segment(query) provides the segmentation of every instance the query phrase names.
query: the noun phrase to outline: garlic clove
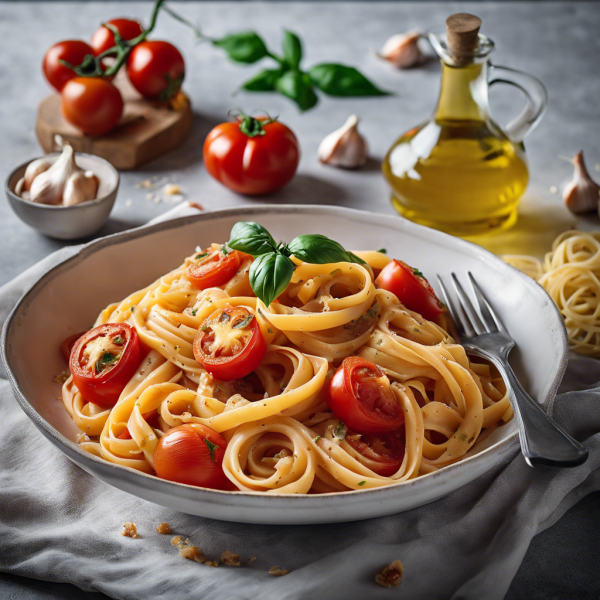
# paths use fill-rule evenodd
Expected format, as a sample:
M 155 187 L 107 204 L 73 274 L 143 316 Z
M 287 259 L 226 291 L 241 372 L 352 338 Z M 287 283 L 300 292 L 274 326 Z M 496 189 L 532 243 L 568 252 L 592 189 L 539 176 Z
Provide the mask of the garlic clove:
M 420 48 L 418 42 L 422 35 L 419 31 L 411 31 L 405 34 L 398 34 L 391 37 L 387 40 L 378 56 L 383 59 L 386 60 L 398 68 L 403 69 L 409 68 L 423 63 L 425 59 L 425 55 Z
M 582 150 L 573 158 L 572 163 L 574 166 L 574 172 L 572 181 L 567 185 L 563 191 L 563 200 L 568 209 L 575 214 L 581 214 L 600 209 L 599 205 L 600 197 L 600 187 L 590 176 L 585 165 Z
M 45 158 L 40 158 L 29 163 L 25 171 L 24 178 L 24 182 L 23 191 L 29 191 L 34 179 L 40 174 L 48 170 L 52 166 L 52 162 Z
M 73 148 L 69 145 L 65 145 L 62 154 L 49 169 L 36 176 L 31 185 L 31 201 L 44 204 L 51 204 L 55 205 L 61 203 L 65 184 L 69 177 L 75 172 L 79 170 L 75 162 L 74 153 Z
M 99 181 L 95 174 L 90 171 L 84 171 L 79 170 L 70 176 L 65 185 L 63 193 L 63 204 L 66 206 L 73 206 L 96 198 L 99 185 Z
M 368 145 L 365 139 L 358 131 L 358 119 L 356 115 L 351 115 L 343 126 L 325 137 L 320 144 L 318 150 L 318 158 L 323 163 L 338 167 L 351 169 L 361 167 L 366 163 L 368 156 Z
M 15 186 L 14 192 L 17 196 L 21 197 L 24 191 L 24 187 L 25 181 L 24 177 L 20 179 L 19 179 L 16 185 Z

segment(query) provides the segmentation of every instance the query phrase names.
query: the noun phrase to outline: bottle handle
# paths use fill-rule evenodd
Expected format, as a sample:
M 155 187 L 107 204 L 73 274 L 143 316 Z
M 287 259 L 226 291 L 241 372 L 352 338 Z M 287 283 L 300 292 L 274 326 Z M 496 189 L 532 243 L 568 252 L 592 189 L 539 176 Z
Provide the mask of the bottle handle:
M 525 108 L 517 117 L 508 123 L 504 129 L 509 138 L 516 143 L 521 143 L 526 136 L 530 133 L 539 122 L 547 105 L 547 92 L 540 80 L 529 74 L 509 67 L 490 65 L 490 78 L 488 82 L 489 86 L 499 83 L 508 84 L 518 88 L 525 94 L 527 101 Z

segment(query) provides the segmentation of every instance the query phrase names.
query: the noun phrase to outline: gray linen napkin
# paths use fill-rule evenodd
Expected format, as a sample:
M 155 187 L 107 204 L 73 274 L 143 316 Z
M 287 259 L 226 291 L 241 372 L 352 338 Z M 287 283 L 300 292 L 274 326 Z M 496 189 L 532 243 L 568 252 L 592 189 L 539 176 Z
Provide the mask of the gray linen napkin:
M 600 486 L 600 361 L 572 356 L 561 391 L 573 390 L 558 396 L 553 407 L 555 417 L 591 451 L 587 463 L 575 469 L 529 468 L 518 451 L 497 468 L 443 499 L 423 507 L 397 515 L 355 523 L 312 526 L 264 526 L 220 522 L 182 514 L 139 499 L 106 485 L 75 466 L 36 430 L 14 400 L 10 386 L 0 373 L 0 571 L 43 580 L 69 582 L 85 590 L 100 591 L 116 599 L 147 599 L 160 598 L 218 600 L 224 598 L 282 600 L 308 598 L 323 600 L 403 597 L 414 599 L 503 599 L 533 536 L 555 523 L 572 505 Z M 45 269 L 78 250 L 72 246 L 52 255 L 0 289 L 0 326 L 19 296 Z M 170 542 L 173 535 L 185 535 L 209 557 L 217 559 L 225 549 L 242 555 L 242 567 L 212 567 L 182 559 Z M 396 559 L 402 560 L 406 573 L 397 594 L 374 584 L 374 576 L 383 566 Z M 137 525 L 140 539 L 121 537 L 122 524 L 131 520 Z M 267 573 L 273 564 L 292 571 L 284 577 L 274 577 Z M 164 521 L 170 523 L 172 535 L 157 535 L 155 526 Z M 190 207 L 181 207 L 162 217 L 183 216 Z M 258 558 L 248 565 L 251 555 Z

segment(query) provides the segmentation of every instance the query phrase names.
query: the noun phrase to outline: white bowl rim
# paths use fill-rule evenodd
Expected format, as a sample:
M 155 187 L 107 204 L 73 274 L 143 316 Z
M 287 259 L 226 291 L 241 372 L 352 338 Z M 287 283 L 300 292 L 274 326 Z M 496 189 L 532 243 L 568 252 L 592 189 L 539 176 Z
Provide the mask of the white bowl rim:
M 28 206 L 32 206 L 44 210 L 61 210 L 84 209 L 101 203 L 111 198 L 119 186 L 120 182 L 120 176 L 119 172 L 108 160 L 93 154 L 79 152 L 75 152 L 75 157 L 80 156 L 93 159 L 106 164 L 113 171 L 116 176 L 116 181 L 114 186 L 106 194 L 101 197 L 78 204 L 70 206 L 58 205 L 51 205 L 33 202 L 25 199 L 17 195 L 10 187 L 10 183 L 15 173 L 24 167 L 26 168 L 32 162 L 39 159 L 62 154 L 59 152 L 52 152 L 40 157 L 31 159 L 17 166 L 10 172 L 5 181 L 5 193 L 20 202 Z
M 29 402 L 12 371 L 7 354 L 7 347 L 9 331 L 21 306 L 36 295 L 49 275 L 71 262 L 80 261 L 107 246 L 186 225 L 198 221 L 240 216 L 248 217 L 273 212 L 283 214 L 304 213 L 349 216 L 378 225 L 389 225 L 389 219 L 398 220 L 422 238 L 424 233 L 434 242 L 443 242 L 449 238 L 455 243 L 486 260 L 498 261 L 513 271 L 515 276 L 520 277 L 534 295 L 549 301 L 549 307 L 554 312 L 561 334 L 562 350 L 558 368 L 545 393 L 551 402 L 557 391 L 566 369 L 569 355 L 567 334 L 560 312 L 543 288 L 532 279 L 506 263 L 487 250 L 475 244 L 417 224 L 397 216 L 330 205 L 259 205 L 230 208 L 182 217 L 106 236 L 85 244 L 74 254 L 44 272 L 19 300 L 9 315 L 4 325 L 0 342 L 1 357 L 18 404 L 44 435 L 57 441 L 67 455 L 76 454 L 77 460 L 101 470 L 112 470 L 115 475 L 124 471 L 130 475 L 134 484 L 143 488 L 155 488 L 167 494 L 175 486 L 188 495 L 194 492 L 201 493 L 203 502 L 216 502 L 228 498 L 245 498 L 251 503 L 253 499 L 268 497 L 271 505 L 278 508 L 298 504 L 302 509 L 322 508 L 322 500 L 335 503 L 337 499 L 363 498 L 365 494 L 382 495 L 401 486 L 409 488 L 461 468 L 466 464 L 475 465 L 486 460 L 489 454 L 500 451 L 516 444 L 519 431 L 514 431 L 510 435 L 478 453 L 436 471 L 408 480 L 382 487 L 311 495 L 282 494 L 247 491 L 233 491 L 216 490 L 168 481 L 132 468 L 112 463 L 85 451 L 49 424 Z

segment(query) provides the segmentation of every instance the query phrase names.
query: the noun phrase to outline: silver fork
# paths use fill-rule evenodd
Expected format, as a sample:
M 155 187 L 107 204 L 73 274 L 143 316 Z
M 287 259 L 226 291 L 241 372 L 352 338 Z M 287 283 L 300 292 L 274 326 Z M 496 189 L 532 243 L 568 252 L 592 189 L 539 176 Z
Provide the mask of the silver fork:
M 506 330 L 486 299 L 470 271 L 468 275 L 473 289 L 477 311 L 454 273 L 450 274 L 459 300 L 460 312 L 453 303 L 441 277 L 437 276 L 444 298 L 461 336 L 461 343 L 470 353 L 489 360 L 496 366 L 506 381 L 510 400 L 517 419 L 521 447 L 525 460 L 530 466 L 545 465 L 564 467 L 572 467 L 582 464 L 588 457 L 588 450 L 570 436 L 546 414 L 540 406 L 527 393 L 518 380 L 508 362 L 508 356 L 515 343 Z

